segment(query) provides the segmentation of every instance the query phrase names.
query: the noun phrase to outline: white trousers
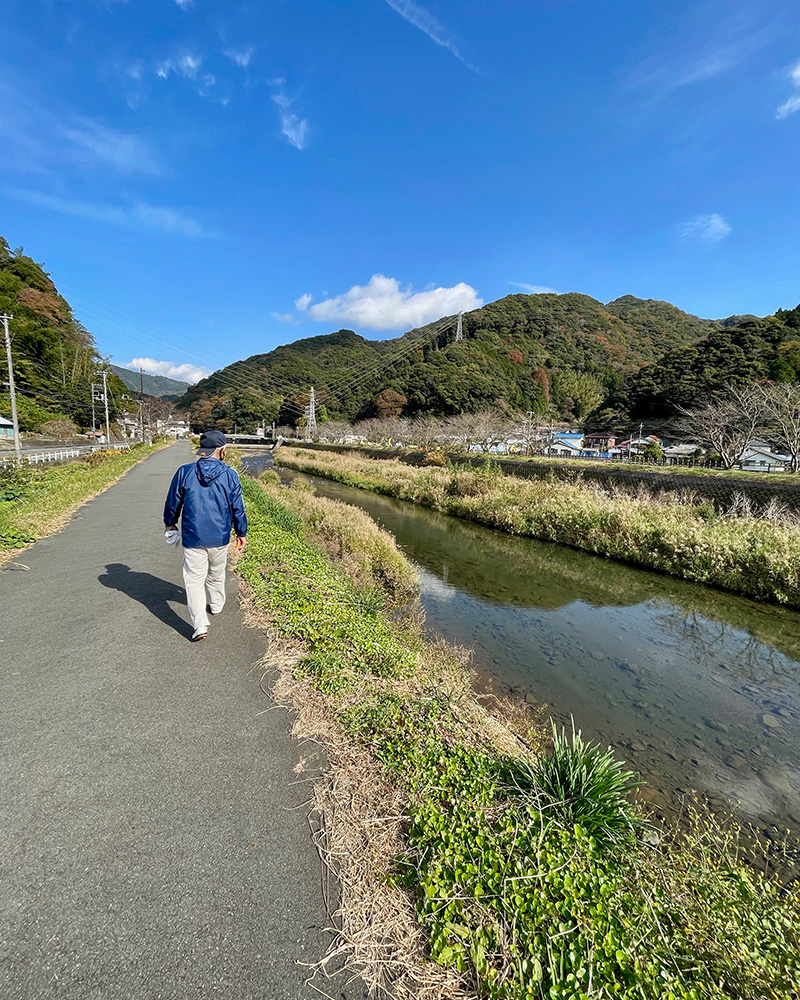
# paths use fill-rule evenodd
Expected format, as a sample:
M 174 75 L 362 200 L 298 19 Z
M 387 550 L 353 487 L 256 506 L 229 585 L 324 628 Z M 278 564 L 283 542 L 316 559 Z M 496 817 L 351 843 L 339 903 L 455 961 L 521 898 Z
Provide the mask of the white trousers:
M 195 632 L 207 630 L 209 625 L 207 604 L 213 613 L 220 613 L 225 603 L 225 580 L 228 546 L 206 548 L 184 548 L 183 575 L 189 614 Z

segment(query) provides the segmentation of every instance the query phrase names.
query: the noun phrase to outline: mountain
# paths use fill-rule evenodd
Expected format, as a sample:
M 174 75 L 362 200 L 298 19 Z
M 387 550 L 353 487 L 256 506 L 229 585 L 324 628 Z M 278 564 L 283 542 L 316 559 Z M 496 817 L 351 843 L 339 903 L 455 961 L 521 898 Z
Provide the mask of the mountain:
M 12 251 L 6 240 L 0 236 L 0 313 L 13 315 L 10 328 L 20 430 L 37 431 L 54 422 L 60 422 L 62 430 L 69 430 L 71 420 L 76 426 L 91 427 L 93 379 L 97 381 L 97 366 L 101 361 L 92 336 L 75 318 L 69 304 L 59 293 L 49 274 L 21 248 Z M 118 400 L 126 388 L 112 375 L 109 379 L 109 412 L 112 420 L 116 417 Z M 11 412 L 9 395 L 0 391 L 0 415 L 9 417 Z M 5 351 L 2 357 L 3 382 L 0 389 L 5 389 Z
M 190 387 L 190 383 L 172 379 L 165 376 L 145 374 L 140 377 L 140 372 L 113 365 L 109 365 L 111 370 L 127 387 L 138 394 L 143 386 L 144 394 L 172 402 L 180 398 Z
M 561 414 L 582 420 L 643 366 L 655 362 L 665 354 L 705 339 L 722 324 L 687 314 L 668 303 L 626 296 L 606 304 L 579 293 L 511 295 L 463 315 L 463 340 L 456 343 L 454 316 L 412 331 L 390 341 L 369 341 L 348 330 L 302 340 L 230 365 L 190 388 L 181 401 L 194 425 L 244 426 L 265 421 L 295 422 L 305 407 L 311 385 L 329 417 L 352 420 L 382 412 L 396 412 L 401 407 L 404 415 L 443 414 L 480 410 L 495 405 L 510 409 L 543 412 L 551 405 Z

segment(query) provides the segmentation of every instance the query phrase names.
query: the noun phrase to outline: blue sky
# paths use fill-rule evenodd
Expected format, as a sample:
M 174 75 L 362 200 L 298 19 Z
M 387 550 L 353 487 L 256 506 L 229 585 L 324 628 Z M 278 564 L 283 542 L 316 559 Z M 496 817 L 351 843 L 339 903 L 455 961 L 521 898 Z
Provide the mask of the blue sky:
M 0 71 L 0 234 L 45 264 L 104 353 L 123 366 L 144 358 L 150 371 L 191 376 L 292 340 L 345 327 L 377 339 L 396 335 L 420 323 L 519 291 L 580 291 L 605 301 L 626 294 L 665 299 L 708 318 L 795 307 L 800 297 L 800 7 L 780 0 L 651 3 L 607 0 L 461 0 L 260 0 L 6 0 Z

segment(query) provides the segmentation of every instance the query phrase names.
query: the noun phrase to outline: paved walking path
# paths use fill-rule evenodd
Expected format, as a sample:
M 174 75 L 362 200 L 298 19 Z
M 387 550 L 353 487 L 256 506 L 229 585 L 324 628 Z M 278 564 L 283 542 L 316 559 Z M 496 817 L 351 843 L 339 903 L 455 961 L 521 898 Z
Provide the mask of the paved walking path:
M 228 577 L 228 605 L 204 642 L 193 644 L 181 583 L 180 552 L 163 543 L 162 504 L 173 471 L 193 456 L 182 442 L 150 457 L 111 489 L 81 509 L 66 529 L 18 557 L 30 570 L 0 572 L 0 743 L 3 765 L 0 829 L 0 995 L 3 999 L 182 1000 L 210 997 L 274 1000 L 314 997 L 301 963 L 321 958 L 327 945 L 320 868 L 307 826 L 309 786 L 293 771 L 305 749 L 289 739 L 290 718 L 259 691 L 259 671 L 248 672 L 267 649 L 264 632 L 241 625 L 234 578 Z M 352 984 L 345 993 L 328 982 L 323 986 L 332 996 L 364 997 L 363 987 Z

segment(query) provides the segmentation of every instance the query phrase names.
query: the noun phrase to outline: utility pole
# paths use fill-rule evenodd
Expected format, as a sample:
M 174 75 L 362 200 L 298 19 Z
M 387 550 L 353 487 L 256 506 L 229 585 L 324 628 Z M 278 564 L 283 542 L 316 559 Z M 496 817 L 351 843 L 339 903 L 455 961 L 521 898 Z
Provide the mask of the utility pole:
M 95 405 L 96 393 L 97 385 L 93 382 L 89 385 L 91 385 L 92 418 L 92 433 L 95 434 L 96 424 Z
M 307 421 L 306 426 L 306 441 L 311 441 L 316 433 L 316 412 L 315 391 L 313 386 L 310 391 L 310 399 L 309 404 L 306 410 Z
M 9 379 L 9 389 L 11 405 L 14 442 L 16 460 L 17 464 L 21 464 L 22 460 L 21 444 L 20 439 L 13 368 L 11 349 L 11 339 L 8 326 L 9 320 L 13 319 L 13 315 L 7 314 L 2 314 L 0 318 L 4 326 L 4 335 L 8 365 Z
M 463 312 L 459 312 L 457 321 L 457 325 L 455 338 L 455 342 L 463 341 Z
M 107 370 L 102 370 L 103 388 L 103 397 L 105 409 L 106 439 L 106 446 L 109 447 L 111 442 L 110 433 L 110 427 L 108 405 Z
M 139 403 L 140 407 L 140 440 L 144 445 L 144 433 L 143 410 L 144 401 L 143 382 L 144 369 L 140 367 L 140 399 Z

